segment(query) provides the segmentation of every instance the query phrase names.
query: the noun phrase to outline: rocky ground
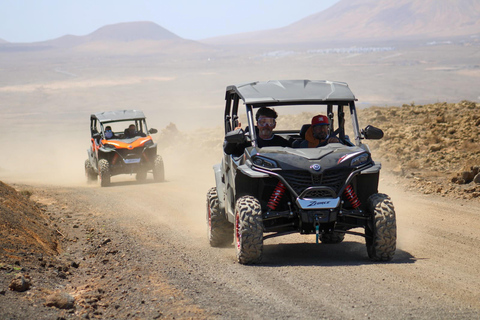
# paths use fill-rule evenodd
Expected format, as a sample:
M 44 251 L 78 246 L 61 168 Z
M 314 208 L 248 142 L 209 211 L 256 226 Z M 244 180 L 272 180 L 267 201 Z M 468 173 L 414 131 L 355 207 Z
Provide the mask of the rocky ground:
M 13 187 L 0 182 L 0 275 L 0 319 L 158 319 L 163 318 L 172 319 L 207 318 L 208 313 L 198 308 L 178 291 L 168 285 L 167 280 L 154 282 L 150 270 L 152 257 L 147 249 L 141 248 L 129 237 L 115 229 L 115 225 L 95 218 L 94 209 L 84 208 L 81 199 L 72 199 L 69 195 L 42 188 L 20 185 Z
M 363 124 L 370 124 L 383 129 L 385 134 L 382 140 L 367 142 L 377 156 L 384 162 L 388 163 L 396 174 L 407 179 L 407 184 L 411 188 L 427 194 L 437 194 L 448 197 L 468 199 L 476 198 L 480 200 L 480 104 L 467 101 L 456 103 L 438 103 L 426 105 L 404 105 L 400 107 L 374 107 L 359 111 Z
M 114 222 L 99 219 L 94 208 L 85 207 L 81 199 L 73 199 L 67 194 L 54 194 L 46 188 L 0 183 L 0 319 L 88 319 L 103 318 L 126 319 L 155 319 L 210 318 L 215 316 L 199 307 L 189 298 L 169 284 L 166 275 L 152 273 L 150 252 L 116 229 Z M 454 104 L 439 103 L 419 106 L 413 104 L 400 107 L 373 107 L 360 111 L 361 123 L 374 125 L 383 129 L 386 135 L 381 141 L 368 141 L 372 149 L 397 175 L 399 180 L 409 188 L 425 194 L 437 194 L 447 198 L 480 200 L 480 142 L 480 105 L 466 101 Z M 205 148 L 218 148 L 218 140 L 205 141 Z M 176 129 L 173 124 L 168 130 L 175 133 Z

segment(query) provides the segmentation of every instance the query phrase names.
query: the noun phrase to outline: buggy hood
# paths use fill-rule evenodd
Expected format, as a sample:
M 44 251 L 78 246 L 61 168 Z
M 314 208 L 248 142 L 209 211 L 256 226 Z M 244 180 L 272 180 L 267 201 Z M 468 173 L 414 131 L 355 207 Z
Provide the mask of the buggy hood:
M 317 148 L 301 148 L 301 149 L 285 147 L 266 147 L 257 149 L 252 147 L 250 154 L 251 159 L 258 157 L 274 161 L 276 168 L 284 170 L 313 170 L 312 166 L 316 164 L 320 166 L 320 170 L 316 171 L 319 173 L 334 167 L 339 168 L 343 167 L 350 168 L 351 161 L 357 157 L 363 155 L 367 156 L 368 161 L 362 163 L 362 165 L 373 163 L 370 153 L 362 148 L 355 146 L 346 146 L 339 143 L 331 143 L 326 146 Z

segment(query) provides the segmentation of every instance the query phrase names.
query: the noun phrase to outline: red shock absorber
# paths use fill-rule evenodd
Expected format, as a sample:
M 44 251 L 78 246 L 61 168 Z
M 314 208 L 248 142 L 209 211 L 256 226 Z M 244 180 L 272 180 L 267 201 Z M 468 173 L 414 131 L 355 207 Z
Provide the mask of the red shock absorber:
M 350 202 L 353 208 L 358 208 L 361 204 L 358 198 L 351 185 L 348 185 L 345 189 L 344 193 Z
M 286 189 L 284 185 L 279 181 L 276 186 L 274 192 L 273 192 L 267 205 L 267 207 L 271 209 L 271 210 L 275 210 L 279 203 Z

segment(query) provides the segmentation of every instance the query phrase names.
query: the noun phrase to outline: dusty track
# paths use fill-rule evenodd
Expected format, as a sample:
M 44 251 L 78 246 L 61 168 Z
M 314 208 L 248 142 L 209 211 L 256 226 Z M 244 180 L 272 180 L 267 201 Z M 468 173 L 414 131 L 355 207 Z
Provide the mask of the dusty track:
M 97 185 L 68 187 L 40 187 L 46 195 L 75 211 L 73 217 L 83 225 L 97 221 L 102 227 L 103 236 L 112 239 L 111 247 L 119 251 L 125 262 L 109 267 L 125 278 L 127 271 L 130 293 L 126 293 L 124 301 L 115 302 L 121 306 L 116 317 L 126 316 L 123 310 L 156 301 L 166 294 L 182 298 L 183 317 L 266 318 L 286 319 L 295 318 L 362 319 L 429 319 L 480 318 L 480 277 L 479 220 L 480 206 L 478 202 L 451 200 L 445 198 L 407 193 L 394 178 L 383 173 L 380 190 L 392 197 L 396 209 L 398 228 L 398 250 L 391 263 L 373 263 L 368 260 L 363 238 L 348 235 L 343 243 L 336 245 L 316 245 L 314 236 L 292 235 L 266 240 L 263 263 L 255 266 L 245 266 L 234 262 L 234 248 L 210 248 L 206 239 L 205 217 L 205 195 L 209 187 L 213 186 L 213 175 L 208 165 L 194 167 L 166 158 L 167 182 L 137 184 L 132 177 L 120 176 L 113 178 L 111 188 L 101 188 Z M 182 312 L 176 311 L 171 317 L 182 317 Z M 132 299 L 140 293 L 143 299 Z

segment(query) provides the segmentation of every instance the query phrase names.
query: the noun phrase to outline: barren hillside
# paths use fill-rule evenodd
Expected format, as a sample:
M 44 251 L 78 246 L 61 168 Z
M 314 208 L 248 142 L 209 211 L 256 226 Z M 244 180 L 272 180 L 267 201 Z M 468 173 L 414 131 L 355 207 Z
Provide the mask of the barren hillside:
M 326 10 L 313 14 L 290 25 L 282 28 L 220 37 L 204 40 L 209 43 L 224 43 L 235 44 L 246 43 L 250 44 L 271 43 L 305 43 L 330 41 L 389 40 L 428 38 L 440 38 L 471 35 L 480 33 L 480 2 L 465 0 L 396 0 L 342 0 Z
M 439 103 L 424 105 L 404 105 L 400 107 L 372 107 L 364 110 L 360 113 L 364 123 L 374 125 L 384 130 L 386 136 L 381 140 L 368 143 L 375 153 L 394 167 L 394 172 L 410 181 L 410 187 L 415 188 L 424 193 L 435 193 L 445 196 L 480 199 L 480 104 L 468 101 L 463 101 L 458 103 Z

